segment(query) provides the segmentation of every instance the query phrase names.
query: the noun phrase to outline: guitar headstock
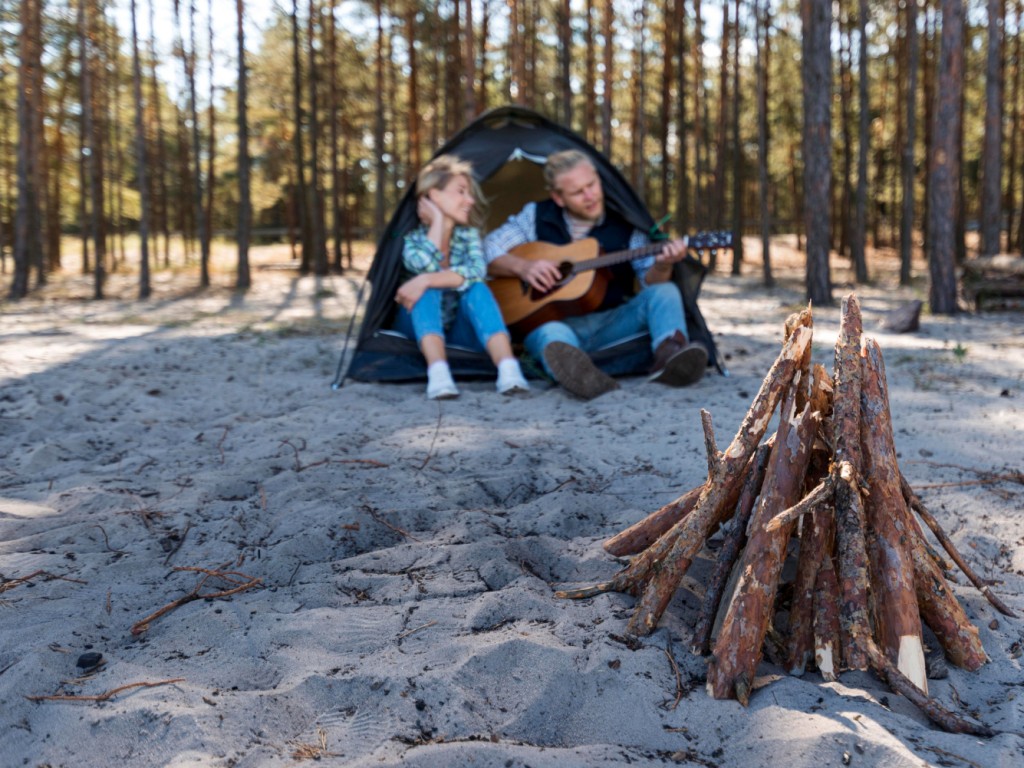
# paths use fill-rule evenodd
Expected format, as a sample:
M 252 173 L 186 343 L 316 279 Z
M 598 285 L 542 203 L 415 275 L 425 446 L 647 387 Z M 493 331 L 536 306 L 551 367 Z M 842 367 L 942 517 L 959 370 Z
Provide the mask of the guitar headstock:
M 733 239 L 732 232 L 727 230 L 720 230 L 718 231 L 704 231 L 698 232 L 688 237 L 688 248 L 697 252 L 725 250 L 733 249 Z

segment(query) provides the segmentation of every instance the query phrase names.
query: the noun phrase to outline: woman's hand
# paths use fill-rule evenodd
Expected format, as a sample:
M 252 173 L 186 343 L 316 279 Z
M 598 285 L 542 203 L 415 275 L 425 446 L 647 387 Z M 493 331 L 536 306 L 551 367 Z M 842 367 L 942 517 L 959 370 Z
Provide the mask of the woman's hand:
M 417 202 L 417 213 L 420 220 L 429 229 L 434 223 L 443 220 L 443 214 L 438 206 L 426 195 L 422 195 Z
M 430 286 L 428 274 L 424 273 L 414 277 L 402 284 L 398 289 L 395 296 L 395 301 L 397 302 L 408 311 L 412 312 L 412 309 Z

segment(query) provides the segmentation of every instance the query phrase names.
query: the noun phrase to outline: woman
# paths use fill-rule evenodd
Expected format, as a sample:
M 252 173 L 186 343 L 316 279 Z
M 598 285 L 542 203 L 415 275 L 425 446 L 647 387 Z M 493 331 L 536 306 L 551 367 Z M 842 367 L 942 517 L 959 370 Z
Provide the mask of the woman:
M 509 335 L 496 302 L 484 280 L 486 273 L 479 230 L 481 194 L 469 164 L 452 155 L 443 155 L 434 159 L 421 170 L 417 180 L 417 211 L 421 225 L 405 236 L 403 252 L 404 267 L 415 275 L 399 287 L 394 299 L 400 304 L 398 328 L 415 337 L 427 363 L 427 398 L 444 399 L 457 397 L 459 392 L 452 378 L 445 354 L 446 339 L 462 346 L 486 349 L 498 370 L 496 388 L 499 393 L 508 394 L 527 391 L 529 386 L 512 351 Z

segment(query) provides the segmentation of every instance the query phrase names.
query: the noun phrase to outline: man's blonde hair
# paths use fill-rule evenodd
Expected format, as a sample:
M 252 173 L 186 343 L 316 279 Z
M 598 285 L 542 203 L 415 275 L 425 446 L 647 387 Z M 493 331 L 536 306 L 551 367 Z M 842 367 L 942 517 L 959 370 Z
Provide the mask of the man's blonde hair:
M 568 149 L 549 155 L 545 164 L 543 174 L 548 191 L 557 191 L 556 182 L 558 177 L 584 163 L 595 169 L 594 163 L 586 153 L 576 149 Z
M 434 158 L 421 169 L 417 177 L 416 186 L 416 193 L 417 199 L 427 194 L 430 190 L 435 189 L 443 190 L 454 177 L 463 176 L 468 180 L 475 203 L 473 210 L 470 216 L 470 224 L 475 227 L 480 228 L 486 218 L 486 203 L 481 190 L 474 176 L 472 164 L 455 155 L 445 154 Z

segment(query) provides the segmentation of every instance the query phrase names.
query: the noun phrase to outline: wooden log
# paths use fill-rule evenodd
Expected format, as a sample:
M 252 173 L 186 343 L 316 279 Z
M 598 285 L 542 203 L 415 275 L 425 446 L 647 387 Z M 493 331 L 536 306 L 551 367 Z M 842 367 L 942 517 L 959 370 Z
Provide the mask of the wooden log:
M 694 488 L 670 503 L 606 541 L 603 546 L 608 553 L 617 557 L 622 557 L 635 554 L 646 549 L 684 517 L 692 511 L 705 487 L 703 485 Z
M 986 737 L 994 736 L 995 732 L 985 724 L 973 722 L 947 709 L 915 686 L 912 681 L 903 675 L 876 644 L 870 640 L 864 645 L 871 667 L 885 680 L 895 692 L 904 696 L 927 715 L 929 719 L 950 733 L 964 733 Z
M 876 608 L 876 627 L 878 644 L 886 655 L 908 679 L 924 692 L 928 690 L 919 606 L 916 597 L 911 541 L 916 532 L 908 526 L 909 513 L 901 489 L 882 354 L 877 343 L 870 338 L 865 344 L 866 355 L 863 359 L 861 398 L 861 435 L 864 475 L 869 491 L 865 504 L 867 528 L 870 533 L 867 538 L 871 581 Z
M 799 501 L 792 506 L 778 513 L 766 523 L 766 528 L 770 533 L 790 525 L 802 516 L 813 518 L 816 512 L 829 508 L 834 496 L 834 490 L 835 486 L 833 478 L 829 476 L 822 480 Z
M 767 524 L 778 509 L 791 507 L 799 498 L 811 452 L 812 438 L 818 426 L 820 414 L 811 411 L 809 400 L 801 413 L 796 411 L 796 402 L 802 375 L 798 373 L 782 407 L 782 415 L 758 506 L 751 523 L 751 533 L 740 564 L 741 576 L 715 643 L 708 669 L 707 685 L 710 695 L 720 699 L 735 696 L 746 706 L 746 681 L 752 680 L 761 659 L 764 640 L 773 614 L 779 578 L 786 556 L 787 545 L 792 532 L 793 523 L 774 531 L 767 531 Z
M 858 488 L 861 470 L 860 430 L 861 350 L 862 321 L 858 301 L 853 293 L 842 300 L 840 328 L 835 347 L 833 413 L 833 475 L 846 473 L 842 481 L 836 483 L 837 536 L 839 549 L 839 576 L 843 594 L 842 619 L 844 658 L 852 668 L 867 669 L 867 657 L 857 643 L 857 636 L 870 633 L 868 613 L 868 572 L 864 517 Z
M 712 629 L 732 569 L 747 540 L 747 529 L 754 505 L 761 491 L 769 457 L 774 443 L 774 437 L 760 446 L 751 461 L 751 467 L 747 474 L 737 503 L 732 525 L 719 552 L 715 567 L 708 581 L 705 593 L 693 632 L 691 650 L 694 654 L 705 655 L 709 652 Z
M 913 490 L 906 478 L 901 474 L 901 487 L 904 498 L 911 509 L 918 514 L 933 533 L 946 551 L 975 587 L 979 589 L 989 602 L 998 610 L 1005 615 L 1014 618 L 1018 616 L 1004 604 L 992 591 L 989 584 L 985 580 L 978 576 L 959 552 L 942 527 Z
M 812 329 L 801 325 L 793 331 L 762 384 L 738 431 L 716 467 L 715 477 L 709 482 L 692 512 L 635 560 L 630 569 L 644 572 L 646 585 L 628 628 L 632 634 L 648 635 L 656 626 L 660 617 L 689 567 L 692 558 L 703 544 L 711 528 L 721 521 L 724 503 L 741 482 L 739 474 L 749 461 L 764 435 L 776 406 L 789 387 L 798 365 L 811 343 Z M 636 583 L 637 579 L 626 576 L 627 583 Z
M 839 463 L 844 461 L 849 462 L 856 478 L 860 478 L 861 466 L 860 427 L 860 413 L 862 322 L 859 305 L 854 293 L 842 299 L 840 330 L 835 346 L 833 415 L 834 437 L 834 462 Z
M 827 548 L 822 554 L 822 560 L 818 570 L 814 598 L 814 651 L 815 663 L 822 677 L 827 681 L 836 681 L 842 662 L 841 629 L 840 614 L 841 590 L 834 566 L 831 553 Z
M 941 571 L 920 540 L 916 538 L 912 551 L 915 573 L 915 587 L 922 618 L 935 634 L 947 657 L 955 665 L 972 671 L 981 667 L 988 659 L 982 645 L 978 629 L 970 622 L 963 608 L 951 591 Z
M 789 632 L 787 646 L 787 664 L 790 674 L 799 676 L 803 674 L 809 661 L 814 658 L 814 600 L 819 568 L 823 560 L 823 553 L 830 550 L 829 543 L 834 537 L 834 511 L 831 505 L 833 494 L 830 487 L 828 497 L 828 506 L 818 507 L 818 514 L 806 513 L 803 519 L 794 590 L 789 616 Z M 770 522 L 774 524 L 780 518 L 776 517 Z
M 855 480 L 856 474 L 849 461 L 844 461 L 837 465 L 837 476 L 835 499 L 837 530 L 838 571 L 842 596 L 840 614 L 843 658 L 851 669 L 868 669 L 867 657 L 862 644 L 871 637 L 867 598 L 869 581 L 864 515 L 859 489 Z

